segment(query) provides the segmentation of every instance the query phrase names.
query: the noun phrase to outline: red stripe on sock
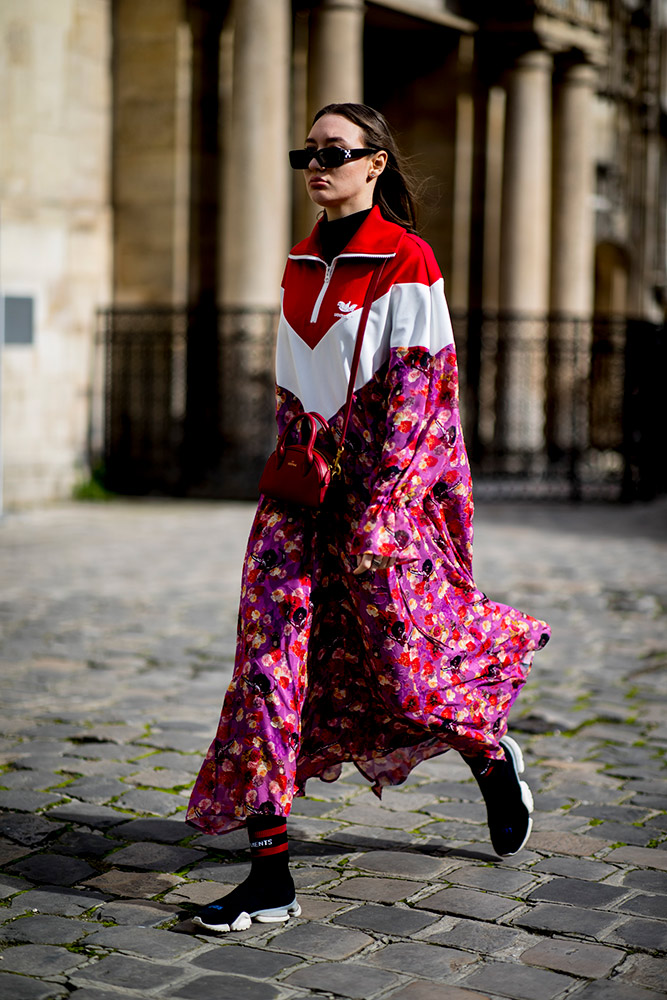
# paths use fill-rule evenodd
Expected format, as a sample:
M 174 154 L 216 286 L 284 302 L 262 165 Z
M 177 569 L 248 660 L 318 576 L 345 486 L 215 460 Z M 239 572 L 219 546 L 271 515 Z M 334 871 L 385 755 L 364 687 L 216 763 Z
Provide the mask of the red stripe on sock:
M 256 839 L 264 838 L 286 832 L 287 826 L 286 821 L 282 825 L 265 829 L 263 827 L 256 835 Z
M 259 857 L 277 854 L 288 850 L 288 844 L 284 843 L 276 846 L 258 849 L 253 849 L 253 856 Z

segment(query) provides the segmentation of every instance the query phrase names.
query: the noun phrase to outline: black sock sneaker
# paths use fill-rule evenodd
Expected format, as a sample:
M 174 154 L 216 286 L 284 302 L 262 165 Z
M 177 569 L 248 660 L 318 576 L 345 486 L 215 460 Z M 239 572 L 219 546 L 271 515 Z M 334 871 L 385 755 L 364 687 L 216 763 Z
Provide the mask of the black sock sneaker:
M 519 745 L 510 737 L 506 736 L 499 742 L 505 753 L 505 760 L 493 760 L 481 757 L 465 759 L 471 768 L 484 797 L 487 809 L 487 818 L 492 846 L 500 857 L 511 857 L 524 847 L 532 830 L 533 799 L 528 784 L 518 777 L 524 770 L 523 758 Z
M 252 863 L 249 877 L 230 893 L 205 907 L 194 918 L 194 922 L 210 930 L 220 933 L 247 930 L 254 919 L 260 922 L 285 922 L 292 916 L 300 916 L 301 909 L 296 899 L 294 883 L 288 865 L 289 858 L 286 828 L 286 821 L 283 817 L 265 818 L 248 819 Z
M 194 922 L 210 930 L 220 933 L 248 930 L 253 920 L 260 922 L 285 922 L 292 916 L 299 916 L 302 911 L 296 898 L 294 883 L 290 874 L 280 885 L 273 880 L 269 882 L 251 872 L 247 879 L 226 896 L 220 898 L 201 910 L 194 918 Z

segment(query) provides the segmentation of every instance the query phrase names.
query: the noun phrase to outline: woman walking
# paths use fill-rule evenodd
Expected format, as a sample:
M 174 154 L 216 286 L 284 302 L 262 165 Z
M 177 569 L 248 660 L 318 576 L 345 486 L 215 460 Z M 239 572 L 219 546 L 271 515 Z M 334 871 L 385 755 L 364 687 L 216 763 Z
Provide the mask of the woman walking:
M 449 749 L 459 750 L 472 769 L 485 799 L 492 845 L 501 857 L 517 853 L 530 836 L 532 802 L 518 745 L 507 734 L 507 715 L 527 676 L 534 651 L 549 641 L 548 625 L 491 600 L 476 588 L 472 574 L 472 492 L 469 468 L 459 420 L 455 348 L 441 277 L 431 248 L 414 233 L 413 201 L 397 147 L 383 116 L 363 104 L 325 106 L 316 116 L 304 148 L 290 153 L 292 167 L 303 170 L 309 197 L 325 212 L 309 237 L 292 249 L 285 269 L 276 359 L 278 430 L 303 410 L 322 413 L 340 439 L 352 359 L 363 305 L 370 286 L 372 293 L 338 483 L 319 512 L 261 496 L 248 544 L 242 582 L 236 663 L 216 734 L 194 786 L 187 821 L 213 835 L 247 825 L 251 852 L 250 876 L 231 893 L 202 910 L 195 919 L 213 931 L 244 930 L 253 921 L 283 921 L 301 913 L 288 865 L 287 819 L 293 798 L 313 775 L 332 782 L 340 775 L 342 762 L 353 761 L 379 797 L 384 785 L 400 784 L 419 762 Z

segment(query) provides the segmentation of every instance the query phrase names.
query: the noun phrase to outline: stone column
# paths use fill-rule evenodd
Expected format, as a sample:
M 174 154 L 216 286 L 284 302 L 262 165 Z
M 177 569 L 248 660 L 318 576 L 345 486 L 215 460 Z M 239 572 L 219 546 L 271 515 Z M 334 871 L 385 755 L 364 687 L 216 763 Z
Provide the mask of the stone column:
M 594 291 L 594 165 L 591 132 L 593 125 L 593 100 L 597 74 L 594 67 L 582 63 L 567 66 L 559 78 L 554 93 L 554 134 L 551 272 L 550 306 L 552 314 L 549 332 L 547 394 L 547 439 L 552 459 L 568 453 L 573 456 L 585 446 L 588 373 L 590 350 L 590 320 Z
M 309 124 L 317 110 L 327 104 L 335 102 L 361 102 L 363 98 L 363 48 L 364 0 L 322 0 L 311 15 L 310 32 L 308 82 L 309 98 L 308 102 Z
M 496 415 L 496 446 L 504 453 L 525 458 L 542 448 L 544 429 L 544 317 L 549 305 L 550 212 L 551 208 L 551 116 L 552 56 L 544 51 L 533 51 L 521 55 L 507 75 L 499 291 L 499 308 L 504 317 L 499 324 L 498 337 Z M 528 471 L 530 466 L 518 461 L 509 471 Z
M 234 7 L 234 68 L 232 98 L 231 142 L 228 146 L 228 187 L 223 211 L 226 217 L 225 264 L 223 279 L 224 304 L 242 307 L 276 307 L 279 301 L 279 286 L 288 248 L 289 188 L 288 172 L 290 39 L 291 33 L 291 6 L 288 0 L 240 0 Z
M 289 247 L 290 183 L 288 155 L 290 129 L 289 98 L 291 44 L 291 0 L 237 0 L 234 6 L 233 71 L 231 98 L 231 136 L 225 144 L 224 252 L 222 281 L 224 314 L 221 329 L 221 423 L 224 451 L 222 466 L 225 496 L 253 494 L 263 464 L 275 438 L 273 411 L 273 366 L 275 323 L 267 310 L 279 308 L 280 283 Z

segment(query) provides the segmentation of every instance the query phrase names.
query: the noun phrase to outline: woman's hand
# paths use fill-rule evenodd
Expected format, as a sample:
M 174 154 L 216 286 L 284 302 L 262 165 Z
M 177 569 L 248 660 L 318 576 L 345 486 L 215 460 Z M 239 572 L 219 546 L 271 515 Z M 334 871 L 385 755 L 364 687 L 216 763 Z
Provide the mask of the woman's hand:
M 382 557 L 374 555 L 372 552 L 366 552 L 358 556 L 357 568 L 353 571 L 353 575 L 359 575 L 370 570 L 387 569 L 394 565 L 397 560 L 397 556 L 390 556 Z

